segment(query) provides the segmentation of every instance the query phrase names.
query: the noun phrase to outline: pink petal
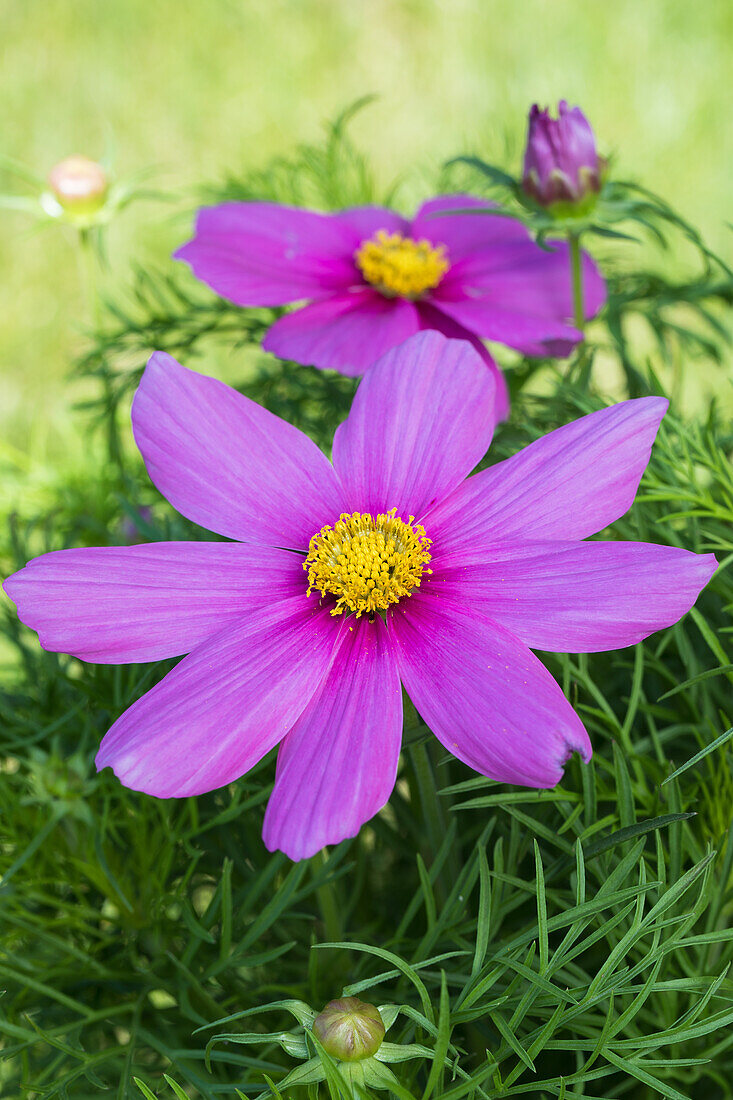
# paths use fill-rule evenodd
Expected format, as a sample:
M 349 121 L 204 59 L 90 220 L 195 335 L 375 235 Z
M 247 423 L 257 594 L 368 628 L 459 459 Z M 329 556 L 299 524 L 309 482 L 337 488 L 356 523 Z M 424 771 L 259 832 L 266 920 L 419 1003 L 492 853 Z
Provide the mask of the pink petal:
M 459 323 L 479 335 L 518 349 L 527 355 L 567 355 L 582 336 L 574 327 L 571 270 L 568 246 L 562 242 L 551 242 L 552 251 L 544 250 L 528 239 L 490 247 L 455 265 L 431 297 L 435 304 Z M 592 318 L 606 301 L 605 283 L 595 264 L 587 254 L 582 255 L 585 318 Z
M 387 208 L 376 206 L 363 206 L 343 209 L 333 216 L 349 235 L 349 243 L 352 251 L 356 251 L 360 244 L 374 236 L 380 229 L 390 234 L 398 233 L 406 236 L 410 231 L 409 222 L 399 214 Z
M 304 591 L 303 558 L 288 551 L 233 543 L 170 542 L 126 547 L 103 547 L 60 550 L 34 559 L 4 583 L 5 592 L 16 602 L 20 619 L 37 632 L 45 650 L 70 653 L 81 659 L 101 663 L 122 663 L 151 661 L 182 655 L 236 621 L 253 608 Z
M 655 631 L 674 624 L 689 610 L 717 567 L 714 555 L 697 555 L 678 548 L 641 543 L 583 542 L 530 542 L 517 544 L 501 543 L 486 551 L 484 562 L 468 563 L 465 551 L 456 552 L 452 561 L 441 558 L 428 585 L 436 598 L 467 602 L 532 648 L 564 652 L 591 652 L 616 649 L 636 644 Z
M 497 781 L 533 787 L 553 787 L 561 780 L 566 759 L 577 750 L 586 762 L 592 754 L 586 730 L 552 677 L 526 646 L 504 628 L 483 618 L 471 605 L 470 594 L 459 600 L 433 594 L 430 584 L 399 604 L 388 620 L 400 677 L 419 713 L 447 750 L 476 771 Z
M 550 539 L 579 540 L 606 527 L 629 509 L 647 464 L 657 429 L 668 404 L 665 399 L 650 397 L 623 402 L 588 415 L 547 434 L 508 459 L 473 476 L 424 518 L 428 536 L 433 539 L 435 550 L 446 554 L 463 549 L 471 553 L 500 541 Z
M 557 241 L 548 242 L 549 251 L 529 240 L 477 255 L 472 263 L 460 265 L 462 291 L 469 297 L 520 314 L 530 314 L 545 318 L 570 321 L 573 316 L 571 265 L 568 243 Z M 592 258 L 586 253 L 582 253 L 583 296 L 585 317 L 590 319 L 599 311 L 606 299 L 605 282 Z
M 162 798 L 196 795 L 221 787 L 243 775 L 283 738 L 318 690 L 331 665 L 343 635 L 343 625 L 313 602 L 299 595 L 250 613 L 239 625 L 221 632 L 183 659 L 160 683 L 125 711 L 104 738 L 96 758 L 98 770 L 110 765 L 123 785 Z
M 336 216 L 277 204 L 254 202 L 233 202 L 199 210 L 194 238 L 175 253 L 174 258 L 187 262 L 195 275 L 222 296 L 242 306 L 272 306 L 305 299 L 322 297 L 350 286 L 357 274 L 353 259 L 355 231 Z
M 361 375 L 386 351 L 401 343 L 419 330 L 420 324 L 416 307 L 412 301 L 396 298 L 387 298 L 367 287 L 332 297 L 325 301 L 314 303 L 280 318 L 269 330 L 263 342 L 263 348 L 281 358 L 325 369 L 334 369 L 351 376 Z
M 467 194 L 450 194 L 436 197 L 423 204 L 413 220 L 411 234 L 415 239 L 426 239 L 435 245 L 445 244 L 448 257 L 452 265 L 478 254 L 482 254 L 500 245 L 529 241 L 529 233 L 517 220 L 497 214 L 487 214 L 482 211 L 499 209 L 495 203 Z M 477 210 L 475 214 L 464 211 Z
M 518 350 L 525 356 L 566 358 L 581 339 L 581 333 L 568 323 L 507 310 L 495 305 L 489 300 L 471 300 L 449 301 L 445 299 L 436 300 L 436 305 L 456 322 L 486 339 L 492 340 Z
M 508 387 L 504 376 L 483 342 L 472 333 L 458 324 L 428 301 L 424 301 L 417 304 L 422 329 L 432 329 L 451 339 L 461 339 L 467 341 L 479 354 L 493 377 L 495 385 L 495 400 L 494 413 L 497 423 L 508 418 L 510 405 Z
M 300 431 L 219 381 L 185 369 L 167 354 L 156 352 L 149 361 L 132 405 L 133 432 L 152 481 L 180 513 L 206 528 L 241 541 L 306 549 L 313 534 L 342 511 L 342 493 L 331 465 L 314 443 Z
M 337 657 L 318 695 L 313 699 L 280 745 L 276 783 L 265 816 L 263 837 L 268 850 L 280 849 L 293 860 L 308 858 L 325 846 L 356 835 L 363 824 L 380 810 L 388 800 L 395 783 L 402 732 L 402 708 L 400 684 L 384 624 L 378 616 L 372 621 L 352 618 Z
M 348 419 L 336 431 L 333 448 L 333 462 L 345 489 L 348 510 L 376 514 L 396 507 L 398 516 L 406 519 L 411 515 L 418 517 L 457 486 L 485 453 L 491 438 L 494 421 L 494 380 L 481 359 L 466 342 L 449 340 L 437 333 L 425 331 L 385 355 L 363 379 L 357 391 Z

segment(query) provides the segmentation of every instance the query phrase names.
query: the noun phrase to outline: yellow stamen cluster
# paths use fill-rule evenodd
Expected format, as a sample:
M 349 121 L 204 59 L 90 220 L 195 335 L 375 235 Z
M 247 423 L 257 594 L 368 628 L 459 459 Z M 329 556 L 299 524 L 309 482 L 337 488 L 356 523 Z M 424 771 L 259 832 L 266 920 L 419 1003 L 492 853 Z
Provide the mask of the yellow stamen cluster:
M 365 279 L 387 297 L 397 296 L 415 300 L 438 285 L 449 268 L 444 244 L 436 247 L 424 239 L 418 241 L 396 233 L 390 234 L 385 230 L 378 230 L 375 236 L 363 242 L 355 254 L 355 260 Z
M 314 589 L 336 597 L 336 605 L 331 611 L 332 616 L 342 614 L 345 610 L 361 614 L 383 611 L 420 586 L 425 567 L 431 559 L 429 551 L 431 543 L 421 525 L 412 526 L 414 517 L 405 522 L 396 516 L 396 509 L 374 517 L 368 513 L 343 514 L 333 526 L 326 525 L 311 539 L 308 554 L 303 567 L 308 573 L 308 594 Z

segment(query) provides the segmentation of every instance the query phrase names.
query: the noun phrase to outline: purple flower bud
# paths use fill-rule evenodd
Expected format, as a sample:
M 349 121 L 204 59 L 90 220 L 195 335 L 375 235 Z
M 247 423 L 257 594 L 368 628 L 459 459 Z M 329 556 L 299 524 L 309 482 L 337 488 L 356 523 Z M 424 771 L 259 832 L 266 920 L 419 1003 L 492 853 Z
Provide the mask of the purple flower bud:
M 108 181 L 105 171 L 99 164 L 84 156 L 74 155 L 66 158 L 57 164 L 50 172 L 48 181 L 54 196 L 58 203 L 68 214 L 88 216 L 97 212 L 104 204 L 108 188 Z
M 313 1023 L 313 1031 L 328 1054 L 341 1061 L 354 1062 L 374 1055 L 381 1045 L 385 1035 L 385 1027 L 378 1009 L 373 1005 L 366 1003 L 355 997 L 344 997 L 328 1003 Z
M 558 119 L 552 119 L 549 111 L 534 104 L 530 111 L 522 183 L 524 191 L 539 204 L 546 207 L 559 203 L 575 205 L 588 196 L 592 196 L 600 190 L 602 165 L 597 153 L 594 134 L 587 119 L 579 107 L 569 108 L 567 102 L 563 100 L 558 104 Z

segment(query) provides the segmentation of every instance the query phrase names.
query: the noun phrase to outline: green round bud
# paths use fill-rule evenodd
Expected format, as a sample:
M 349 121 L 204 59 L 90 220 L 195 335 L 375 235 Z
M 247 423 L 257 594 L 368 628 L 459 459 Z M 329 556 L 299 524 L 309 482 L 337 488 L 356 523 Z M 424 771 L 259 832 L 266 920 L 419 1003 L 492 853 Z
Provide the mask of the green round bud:
M 104 204 L 108 189 L 108 180 L 104 169 L 96 162 L 84 156 L 74 155 L 66 158 L 60 162 L 51 170 L 48 180 L 55 199 L 68 215 L 87 217 L 98 212 Z
M 313 1023 L 313 1031 L 328 1054 L 342 1061 L 355 1062 L 374 1055 L 381 1045 L 385 1035 L 385 1027 L 378 1009 L 373 1005 L 366 1003 L 355 997 L 345 997 L 329 1002 Z

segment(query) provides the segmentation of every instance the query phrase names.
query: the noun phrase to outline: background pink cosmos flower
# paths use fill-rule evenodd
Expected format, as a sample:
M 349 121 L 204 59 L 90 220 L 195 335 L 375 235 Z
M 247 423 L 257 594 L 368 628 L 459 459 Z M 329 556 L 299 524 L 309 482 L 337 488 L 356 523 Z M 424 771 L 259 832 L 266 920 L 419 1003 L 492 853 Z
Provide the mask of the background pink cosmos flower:
M 627 511 L 633 498 L 667 402 L 653 397 L 628 401 L 582 418 L 547 435 L 513 457 L 468 478 L 490 443 L 494 418 L 494 379 L 468 344 L 423 332 L 385 355 L 360 384 L 349 417 L 335 433 L 332 464 L 307 436 L 220 382 L 189 371 L 164 353 L 152 355 L 133 403 L 134 434 L 154 484 L 184 516 L 235 541 L 60 550 L 34 560 L 4 583 L 24 622 L 38 631 L 42 646 L 99 662 L 138 662 L 189 654 L 157 685 L 122 714 L 102 740 L 96 766 L 111 766 L 123 784 L 162 798 L 200 794 L 234 781 L 279 743 L 276 780 L 265 818 L 264 842 L 297 860 L 352 835 L 386 803 L 395 782 L 402 731 L 401 682 L 442 745 L 471 768 L 498 781 L 535 787 L 555 786 L 572 751 L 591 757 L 589 739 L 578 716 L 531 648 L 586 652 L 631 645 L 684 615 L 715 569 L 714 557 L 658 545 L 583 541 Z M 339 590 L 354 602 L 385 598 L 385 614 L 333 614 Z M 394 579 L 409 567 L 416 578 L 411 595 L 400 595 Z M 350 538 L 337 533 L 340 515 L 359 532 Z
M 481 338 L 501 342 L 530 356 L 567 355 L 582 336 L 572 323 L 573 310 L 568 245 L 554 241 L 551 252 L 538 247 L 517 220 L 484 213 L 493 204 L 469 195 L 447 195 L 425 202 L 411 222 L 389 209 L 362 206 L 331 215 L 266 202 L 229 203 L 199 210 L 194 238 L 174 254 L 189 263 L 195 275 L 222 296 L 241 306 L 277 306 L 309 299 L 311 303 L 277 320 L 262 345 L 279 357 L 361 376 L 381 355 L 421 330 L 430 329 L 471 342 L 493 374 L 496 385 L 495 418 L 502 419 L 508 412 L 507 386 Z M 583 277 L 587 318 L 595 315 L 605 300 L 605 284 L 591 258 L 583 255 Z M 455 212 L 475 208 L 476 214 Z

